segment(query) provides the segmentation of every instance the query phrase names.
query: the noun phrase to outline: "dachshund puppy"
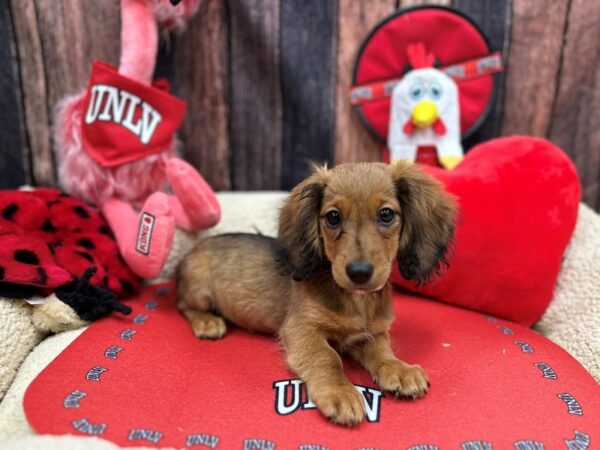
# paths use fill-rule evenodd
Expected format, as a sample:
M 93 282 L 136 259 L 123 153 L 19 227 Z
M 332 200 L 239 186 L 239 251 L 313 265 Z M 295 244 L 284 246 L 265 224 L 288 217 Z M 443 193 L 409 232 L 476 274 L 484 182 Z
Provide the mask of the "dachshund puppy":
M 380 387 L 400 397 L 418 398 L 424 395 L 430 385 L 423 368 L 398 360 L 391 347 L 388 331 L 394 318 L 391 303 L 391 286 L 387 283 L 395 259 L 404 278 L 426 282 L 444 261 L 444 256 L 454 230 L 455 204 L 438 181 L 409 164 L 356 163 L 341 165 L 333 169 L 319 168 L 307 179 L 294 188 L 280 211 L 278 240 L 250 234 L 223 235 L 205 239 L 183 260 L 179 268 L 178 307 L 191 323 L 194 333 L 200 338 L 221 338 L 227 330 L 223 317 L 240 326 L 255 332 L 278 333 L 284 345 L 289 365 L 306 384 L 309 396 L 321 412 L 333 422 L 348 426 L 360 423 L 364 417 L 364 400 L 344 374 L 339 352 L 348 354 L 368 370 Z

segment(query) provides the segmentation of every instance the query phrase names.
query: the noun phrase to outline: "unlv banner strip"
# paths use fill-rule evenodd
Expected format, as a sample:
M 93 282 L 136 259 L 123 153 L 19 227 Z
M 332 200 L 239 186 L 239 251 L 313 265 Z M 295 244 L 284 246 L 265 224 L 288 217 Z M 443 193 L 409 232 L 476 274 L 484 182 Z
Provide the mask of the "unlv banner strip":
M 503 70 L 502 58 L 500 52 L 495 52 L 487 56 L 440 68 L 441 71 L 452 78 L 458 83 L 498 73 Z M 400 82 L 401 78 L 393 79 L 355 86 L 350 89 L 350 100 L 352 105 L 360 105 L 369 102 L 384 99 L 390 97 L 394 87 Z

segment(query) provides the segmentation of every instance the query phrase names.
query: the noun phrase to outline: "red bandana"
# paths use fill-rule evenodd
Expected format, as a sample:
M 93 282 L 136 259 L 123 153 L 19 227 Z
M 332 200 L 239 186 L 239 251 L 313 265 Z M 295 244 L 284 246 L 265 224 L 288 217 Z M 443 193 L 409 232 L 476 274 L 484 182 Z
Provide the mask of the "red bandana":
M 185 102 L 169 94 L 169 83 L 161 80 L 150 86 L 145 85 L 119 74 L 115 68 L 101 61 L 94 61 L 89 83 L 84 101 L 84 110 L 82 118 L 82 135 L 84 148 L 97 163 L 104 167 L 115 167 L 163 151 L 170 146 L 174 133 L 182 122 L 186 106 Z

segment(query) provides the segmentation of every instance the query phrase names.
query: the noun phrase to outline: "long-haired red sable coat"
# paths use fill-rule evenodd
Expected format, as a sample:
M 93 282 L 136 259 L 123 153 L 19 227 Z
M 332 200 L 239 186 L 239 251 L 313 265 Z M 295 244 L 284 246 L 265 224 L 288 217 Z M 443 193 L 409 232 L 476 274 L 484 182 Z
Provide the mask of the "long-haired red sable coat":
M 425 395 L 429 386 L 428 376 L 419 365 L 411 365 L 398 359 L 391 348 L 388 331 L 394 318 L 391 303 L 391 287 L 387 281 L 395 259 L 398 263 L 401 274 L 411 280 L 426 281 L 439 269 L 454 231 L 455 203 L 436 180 L 409 164 L 356 163 L 341 165 L 332 169 L 320 168 L 292 190 L 280 213 L 278 239 L 246 234 L 221 235 L 203 240 L 182 262 L 179 273 L 178 307 L 191 323 L 194 333 L 201 338 L 221 338 L 226 332 L 225 318 L 238 325 L 255 332 L 278 333 L 284 345 L 289 365 L 306 384 L 309 396 L 323 414 L 334 422 L 348 426 L 360 423 L 364 417 L 364 399 L 344 375 L 340 352 L 350 355 L 368 370 L 380 387 L 400 397 L 416 398 Z

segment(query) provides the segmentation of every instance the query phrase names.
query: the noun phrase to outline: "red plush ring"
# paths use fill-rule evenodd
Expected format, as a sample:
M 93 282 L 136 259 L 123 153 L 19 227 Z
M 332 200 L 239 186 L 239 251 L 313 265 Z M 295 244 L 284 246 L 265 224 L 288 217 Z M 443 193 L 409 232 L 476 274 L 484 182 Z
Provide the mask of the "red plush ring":
M 491 46 L 487 37 L 472 19 L 460 12 L 451 8 L 440 6 L 417 6 L 399 10 L 378 23 L 361 44 L 354 66 L 352 82 L 352 86 L 395 78 L 401 75 L 407 63 L 407 59 L 403 52 L 396 51 L 398 46 L 404 49 L 404 44 L 420 41 L 445 65 L 457 63 L 492 53 Z M 461 111 L 462 140 L 467 139 L 485 122 L 495 102 L 499 85 L 499 78 L 490 75 L 459 84 Z M 389 115 L 389 98 L 366 105 L 354 105 L 360 120 L 373 136 L 382 143 L 387 141 L 387 123 Z M 445 24 L 448 29 L 441 29 L 437 34 L 428 33 L 431 29 L 431 21 L 441 20 L 442 28 Z M 407 19 L 410 14 L 410 22 L 420 26 L 398 28 L 398 21 Z M 453 46 L 445 47 L 448 41 L 447 32 L 459 40 L 459 44 L 454 40 Z M 469 104 L 469 111 L 463 105 Z

